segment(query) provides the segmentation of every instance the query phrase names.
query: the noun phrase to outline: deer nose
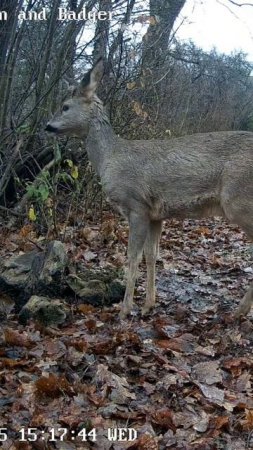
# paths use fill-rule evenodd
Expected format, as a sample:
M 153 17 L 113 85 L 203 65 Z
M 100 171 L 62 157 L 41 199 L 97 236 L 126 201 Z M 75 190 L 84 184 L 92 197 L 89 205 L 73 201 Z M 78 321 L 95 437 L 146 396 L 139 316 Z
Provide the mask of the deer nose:
M 45 129 L 45 131 L 49 132 L 53 132 L 56 133 L 57 132 L 57 128 L 54 127 L 49 124 L 48 123 Z

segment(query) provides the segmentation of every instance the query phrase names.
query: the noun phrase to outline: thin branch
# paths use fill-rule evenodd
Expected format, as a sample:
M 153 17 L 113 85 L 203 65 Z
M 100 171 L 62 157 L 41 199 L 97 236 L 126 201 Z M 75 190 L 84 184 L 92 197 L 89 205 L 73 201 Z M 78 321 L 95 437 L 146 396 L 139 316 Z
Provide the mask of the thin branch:
M 2 195 L 2 193 L 10 177 L 11 170 L 13 165 L 15 164 L 17 156 L 19 155 L 20 149 L 23 144 L 23 138 L 20 138 L 20 139 L 16 144 L 12 154 L 6 167 L 3 175 L 2 176 L 0 183 L 0 195 Z
M 0 210 L 12 215 L 17 216 L 15 217 L 20 217 L 24 218 L 25 216 L 25 214 L 16 211 L 8 208 L 1 205 L 0 206 Z
M 243 6 L 253 6 L 253 4 L 251 3 L 238 3 L 233 0 L 228 0 L 229 2 L 236 6 L 242 7 Z
M 23 211 L 30 197 L 28 192 L 26 192 L 18 204 L 12 212 L 11 214 L 18 216 L 23 214 Z M 36 187 L 38 185 L 40 178 L 38 177 L 42 174 L 41 173 L 51 169 L 56 163 L 56 159 L 53 159 L 46 165 L 44 167 L 40 173 L 39 173 L 35 179 L 32 184 L 32 186 Z M 16 221 L 13 217 L 8 223 L 8 227 L 13 227 L 16 223 Z

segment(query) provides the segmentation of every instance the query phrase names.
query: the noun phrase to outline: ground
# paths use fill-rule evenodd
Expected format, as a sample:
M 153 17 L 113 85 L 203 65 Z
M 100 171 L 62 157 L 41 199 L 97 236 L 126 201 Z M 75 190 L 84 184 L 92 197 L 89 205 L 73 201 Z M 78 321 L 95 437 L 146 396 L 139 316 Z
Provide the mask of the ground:
M 169 222 L 164 225 L 157 277 L 157 308 L 144 319 L 138 314 L 145 295 L 144 263 L 141 267 L 135 296 L 136 306 L 131 317 L 121 322 L 118 317 L 119 305 L 101 308 L 73 303 L 71 319 L 57 328 L 47 327 L 31 320 L 25 327 L 18 323 L 18 318 L 8 306 L 12 303 L 4 294 L 1 298 L 1 308 L 7 310 L 0 326 L 0 427 L 0 441 L 3 449 L 82 449 L 117 450 L 126 449 L 149 450 L 162 449 L 201 450 L 214 449 L 239 450 L 253 448 L 252 344 L 253 340 L 253 314 L 238 321 L 234 320 L 233 313 L 253 277 L 251 244 L 237 227 L 229 226 L 219 219 L 204 221 Z M 72 263 L 80 261 L 87 267 L 124 267 L 127 238 L 127 227 L 125 223 L 108 213 L 100 226 L 89 221 L 85 226 L 60 230 Z M 19 230 L 2 232 L 1 257 L 30 250 L 36 245 L 43 245 L 43 238 L 29 225 Z M 128 431 L 128 441 L 114 441 L 110 429 L 125 428 L 137 430 L 137 440 L 134 431 Z

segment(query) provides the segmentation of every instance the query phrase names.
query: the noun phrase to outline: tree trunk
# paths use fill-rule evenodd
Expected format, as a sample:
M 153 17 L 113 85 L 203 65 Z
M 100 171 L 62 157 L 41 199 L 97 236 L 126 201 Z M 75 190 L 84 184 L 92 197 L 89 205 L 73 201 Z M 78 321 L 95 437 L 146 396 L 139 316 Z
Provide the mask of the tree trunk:
M 0 20 L 0 77 L 2 77 L 4 73 L 5 69 L 5 64 L 8 52 L 9 45 L 11 41 L 13 28 L 15 21 L 15 14 L 20 0 L 0 0 L 0 11 L 5 11 L 7 14 L 7 20 Z
M 94 47 L 93 54 L 93 62 L 96 62 L 101 56 L 105 62 L 107 59 L 107 54 L 109 43 L 109 38 L 110 24 L 109 20 L 105 20 L 107 21 L 97 21 L 96 27 Z M 99 3 L 99 10 L 108 12 L 109 13 L 112 9 L 112 1 L 110 0 L 100 0 Z
M 173 26 L 181 10 L 186 2 L 186 0 L 150 0 L 150 11 L 151 21 L 146 34 L 143 39 L 143 54 L 142 52 L 143 69 L 147 69 L 149 71 L 162 65 L 168 48 L 169 39 L 170 39 Z

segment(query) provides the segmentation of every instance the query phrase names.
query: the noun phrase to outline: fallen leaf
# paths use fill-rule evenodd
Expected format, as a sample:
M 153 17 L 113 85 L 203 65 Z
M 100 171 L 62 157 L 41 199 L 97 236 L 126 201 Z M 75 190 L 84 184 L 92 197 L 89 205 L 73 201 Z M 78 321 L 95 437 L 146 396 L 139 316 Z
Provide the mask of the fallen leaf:
M 91 314 L 95 312 L 96 312 L 96 308 L 92 305 L 86 304 L 81 304 L 77 306 L 77 310 L 81 313 L 85 315 Z
M 136 398 L 135 393 L 130 392 L 130 387 L 125 377 L 120 377 L 112 372 L 108 370 L 106 366 L 102 364 L 99 364 L 97 369 L 96 376 L 96 382 L 101 383 L 111 388 L 110 398 L 114 403 L 124 404 L 129 398 L 134 399 Z
M 192 376 L 197 378 L 200 383 L 203 383 L 209 385 L 222 382 L 223 377 L 219 367 L 219 362 L 215 361 L 207 361 L 209 362 L 205 362 L 199 363 L 194 365 L 192 369 Z
M 4 333 L 5 342 L 7 345 L 30 348 L 34 345 L 34 344 L 28 335 L 24 330 L 21 334 L 19 331 L 11 329 L 12 328 L 5 328 Z
M 43 376 L 37 380 L 36 379 L 35 386 L 37 395 L 42 396 L 46 396 L 50 397 L 55 398 L 61 395 L 72 394 L 73 394 L 73 390 L 70 385 L 69 383 L 64 376 L 58 376 L 52 373 L 49 373 L 48 376 Z
M 88 262 L 95 260 L 97 257 L 97 253 L 95 253 L 91 251 L 88 250 L 83 253 L 83 258 Z
M 218 403 L 218 404 L 222 403 L 224 400 L 224 391 L 216 387 L 212 386 L 207 386 L 203 384 L 199 383 L 197 383 L 197 384 L 201 390 L 201 391 L 206 398 L 215 403 L 219 402 Z
M 151 421 L 167 431 L 168 429 L 172 429 L 175 433 L 176 429 L 175 424 L 174 425 L 172 411 L 166 408 L 162 408 L 151 413 Z

